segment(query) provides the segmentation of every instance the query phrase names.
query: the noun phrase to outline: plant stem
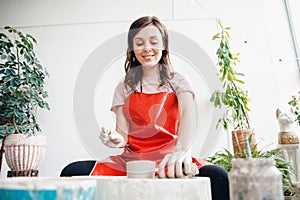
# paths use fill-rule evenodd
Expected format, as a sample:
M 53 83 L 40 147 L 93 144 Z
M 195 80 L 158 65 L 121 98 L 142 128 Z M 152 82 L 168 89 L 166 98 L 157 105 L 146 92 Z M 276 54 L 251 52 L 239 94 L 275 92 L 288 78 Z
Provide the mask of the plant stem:
M 18 134 L 20 134 L 20 132 L 16 124 L 15 114 L 15 110 L 14 112 L 13 117 L 13 124 L 15 129 Z

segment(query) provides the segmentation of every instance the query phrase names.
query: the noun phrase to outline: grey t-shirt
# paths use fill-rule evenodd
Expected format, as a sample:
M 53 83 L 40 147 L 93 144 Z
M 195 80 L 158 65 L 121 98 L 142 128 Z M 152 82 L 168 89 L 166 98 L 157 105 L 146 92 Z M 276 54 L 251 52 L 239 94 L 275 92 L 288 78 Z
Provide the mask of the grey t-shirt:
M 170 82 L 173 88 L 168 84 L 159 87 L 160 83 L 159 77 L 152 78 L 150 79 L 146 77 L 143 77 L 142 81 L 142 85 L 143 93 L 148 93 L 169 92 L 173 92 L 173 89 L 177 95 L 182 92 L 191 92 L 194 97 L 194 93 L 190 85 L 184 76 L 176 72 L 171 80 L 170 78 Z M 124 80 L 122 80 L 117 86 L 114 93 L 114 97 L 113 97 L 111 110 L 116 113 L 116 107 L 119 106 L 123 105 L 128 97 L 134 92 L 126 88 L 124 84 Z M 138 83 L 136 87 L 136 91 L 140 91 L 140 83 Z

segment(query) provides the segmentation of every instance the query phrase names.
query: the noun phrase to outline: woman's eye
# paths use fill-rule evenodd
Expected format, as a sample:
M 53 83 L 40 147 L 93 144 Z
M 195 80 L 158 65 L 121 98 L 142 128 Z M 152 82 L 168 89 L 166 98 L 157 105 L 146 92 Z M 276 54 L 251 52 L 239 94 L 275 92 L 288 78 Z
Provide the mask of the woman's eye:
M 157 45 L 158 43 L 159 42 L 155 39 L 153 40 L 152 40 L 149 42 L 153 45 Z

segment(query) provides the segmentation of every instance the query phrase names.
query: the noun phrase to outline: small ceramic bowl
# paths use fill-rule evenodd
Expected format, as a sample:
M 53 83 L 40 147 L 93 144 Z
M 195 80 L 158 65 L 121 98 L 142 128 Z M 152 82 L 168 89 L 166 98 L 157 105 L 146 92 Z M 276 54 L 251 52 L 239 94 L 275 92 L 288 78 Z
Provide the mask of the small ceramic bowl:
M 127 175 L 128 178 L 154 178 L 155 176 L 155 167 L 156 163 L 155 161 L 145 160 L 137 160 L 133 161 L 130 161 L 126 163 L 126 167 Z

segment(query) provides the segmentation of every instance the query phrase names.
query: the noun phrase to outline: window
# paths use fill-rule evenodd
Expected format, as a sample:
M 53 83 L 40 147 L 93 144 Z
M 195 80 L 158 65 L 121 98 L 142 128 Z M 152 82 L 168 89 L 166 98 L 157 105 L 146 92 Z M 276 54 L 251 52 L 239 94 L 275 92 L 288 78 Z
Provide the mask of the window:
M 289 20 L 291 32 L 293 39 L 296 57 L 295 60 L 297 60 L 298 66 L 300 70 L 300 52 L 299 48 L 300 40 L 300 13 L 298 12 L 300 8 L 300 1 L 298 0 L 284 0 L 286 8 L 287 14 Z

